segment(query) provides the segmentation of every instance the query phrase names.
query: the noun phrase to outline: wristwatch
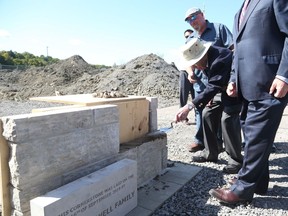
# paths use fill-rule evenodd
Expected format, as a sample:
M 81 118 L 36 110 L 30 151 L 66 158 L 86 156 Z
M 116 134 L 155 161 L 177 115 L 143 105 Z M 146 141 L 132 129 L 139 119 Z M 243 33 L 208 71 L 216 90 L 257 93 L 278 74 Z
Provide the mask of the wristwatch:
M 189 104 L 188 103 L 188 108 L 190 112 L 194 107 L 195 107 L 193 103 Z

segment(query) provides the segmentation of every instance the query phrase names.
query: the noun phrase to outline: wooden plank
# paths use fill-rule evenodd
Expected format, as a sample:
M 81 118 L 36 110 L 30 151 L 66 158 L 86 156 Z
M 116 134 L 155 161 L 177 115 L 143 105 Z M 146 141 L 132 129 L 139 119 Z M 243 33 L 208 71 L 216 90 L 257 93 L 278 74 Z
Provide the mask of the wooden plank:
M 1 216 L 10 216 L 11 214 L 10 192 L 9 186 L 10 184 L 9 179 L 10 181 L 10 172 L 8 163 L 9 161 L 9 149 L 8 144 L 6 140 L 2 135 L 3 133 L 3 129 L 2 122 L 0 119 L 0 189 L 2 212 Z
M 60 106 L 54 107 L 40 108 L 32 109 L 32 111 L 30 112 L 35 113 L 44 112 L 53 111 L 67 109 L 71 108 L 84 107 L 81 105 L 70 105 L 66 106 Z
M 122 143 L 130 141 L 143 136 L 149 132 L 149 101 L 147 100 L 139 100 L 137 101 L 132 101 L 119 103 L 115 103 L 119 108 L 120 138 L 120 143 Z
M 59 103 L 68 104 L 76 104 L 86 106 L 91 106 L 103 104 L 113 104 L 116 102 L 122 102 L 134 100 L 144 100 L 147 98 L 143 96 L 131 96 L 120 98 L 97 98 L 92 96 L 94 95 L 90 94 L 78 94 L 76 95 L 69 95 L 57 96 L 37 97 L 30 98 L 30 100 L 42 101 Z

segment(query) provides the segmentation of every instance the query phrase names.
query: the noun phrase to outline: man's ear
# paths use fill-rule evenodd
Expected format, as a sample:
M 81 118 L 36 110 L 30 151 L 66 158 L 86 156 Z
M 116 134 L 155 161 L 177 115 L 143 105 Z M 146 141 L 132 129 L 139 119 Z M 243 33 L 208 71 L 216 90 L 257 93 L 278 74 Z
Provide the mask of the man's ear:
M 204 62 L 204 64 L 207 64 L 208 58 L 208 52 L 206 52 L 204 56 L 198 61 L 201 62 L 199 61 Z
M 200 14 L 205 20 L 205 16 L 204 13 L 201 12 Z

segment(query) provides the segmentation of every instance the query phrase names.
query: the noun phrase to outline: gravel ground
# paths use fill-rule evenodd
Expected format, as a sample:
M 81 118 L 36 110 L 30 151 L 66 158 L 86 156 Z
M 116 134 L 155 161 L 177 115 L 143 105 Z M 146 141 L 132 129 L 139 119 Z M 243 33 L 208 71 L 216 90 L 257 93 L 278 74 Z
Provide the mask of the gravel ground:
M 191 162 L 192 153 L 187 152 L 187 145 L 192 141 L 192 137 L 195 129 L 195 125 L 176 124 L 173 129 L 167 132 L 168 142 L 168 158 L 171 163 L 178 162 L 202 167 L 203 169 L 181 189 L 169 199 L 158 209 L 151 215 L 156 216 L 165 216 L 176 215 L 211 216 L 218 215 L 225 216 L 232 215 L 267 216 L 271 215 L 276 216 L 288 215 L 288 136 L 288 108 L 287 106 L 282 121 L 275 140 L 276 152 L 271 154 L 270 161 L 271 180 L 269 186 L 269 190 L 266 196 L 255 195 L 252 203 L 248 205 L 228 206 L 221 206 L 218 201 L 210 197 L 208 191 L 212 188 L 221 187 L 225 185 L 227 180 L 232 178 L 236 175 L 228 175 L 222 173 L 222 169 L 227 163 L 226 152 L 219 154 L 219 163 L 207 163 L 199 164 Z M 34 108 L 50 107 L 60 105 L 55 103 L 51 104 L 45 102 L 25 101 L 27 102 L 4 101 L 0 101 L 0 116 L 4 116 L 11 115 L 29 113 Z M 178 109 L 178 106 L 165 107 L 171 105 L 175 105 L 175 101 L 159 101 L 158 122 L 159 128 L 165 127 L 169 127 L 174 115 Z M 190 113 L 190 119 L 193 119 L 194 113 Z
M 20 114 L 31 113 L 31 109 L 42 108 L 60 106 L 67 106 L 67 104 L 61 104 L 44 102 L 36 101 L 28 101 L 30 100 L 22 101 L 21 101 L 1 100 L 0 101 L 0 117 L 11 115 L 16 115 Z M 178 100 L 174 98 L 175 99 L 168 99 L 160 98 L 162 99 L 158 99 L 159 103 L 159 108 L 167 107 L 172 106 L 178 103 Z
M 22 114 L 31 113 L 31 110 L 37 108 L 42 108 L 59 106 L 62 104 L 51 103 L 43 102 L 31 101 L 27 101 L 21 102 L 5 100 L 6 101 L 0 101 L 0 117 L 5 116 Z
M 153 216 L 181 215 L 210 216 L 219 215 L 224 216 L 233 215 L 266 216 L 270 215 L 277 216 L 288 215 L 288 126 L 288 106 L 287 106 L 275 139 L 276 151 L 270 155 L 270 178 L 269 191 L 265 196 L 255 195 L 252 203 L 247 205 L 227 206 L 223 206 L 215 199 L 210 197 L 208 191 L 212 188 L 227 186 L 226 181 L 237 175 L 230 175 L 222 173 L 222 169 L 227 163 L 227 156 L 225 152 L 219 154 L 219 163 L 205 163 L 201 164 L 191 162 L 191 157 L 193 154 L 187 151 L 187 145 L 192 141 L 192 137 L 195 129 L 194 125 L 177 124 L 173 129 L 167 132 L 168 142 L 168 158 L 171 162 L 175 161 L 202 167 L 203 169 L 180 190 L 164 203 L 161 208 L 155 211 Z M 158 110 L 158 124 L 160 128 L 169 126 L 170 122 L 178 109 L 178 106 L 174 106 Z M 190 113 L 188 118 L 193 119 L 194 113 Z

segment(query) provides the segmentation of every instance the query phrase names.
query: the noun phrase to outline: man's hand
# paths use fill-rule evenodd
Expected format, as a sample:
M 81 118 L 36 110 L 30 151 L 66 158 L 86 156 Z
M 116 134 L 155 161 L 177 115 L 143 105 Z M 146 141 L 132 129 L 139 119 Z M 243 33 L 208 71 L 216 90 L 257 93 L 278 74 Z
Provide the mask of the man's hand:
M 277 98 L 281 98 L 285 97 L 288 91 L 288 84 L 281 80 L 277 78 L 275 78 L 270 88 L 270 89 L 269 93 L 273 95 L 273 96 Z
M 187 104 L 186 105 L 179 109 L 178 113 L 176 114 L 175 121 L 176 123 L 179 122 L 186 120 L 187 117 L 189 113 L 190 112 Z
M 207 103 L 206 107 L 212 107 L 213 101 L 213 99 L 212 99 Z
M 188 77 L 189 82 L 193 84 L 194 82 L 195 84 L 197 80 L 194 79 L 194 68 L 195 70 L 194 66 L 192 66 L 187 68 L 186 67 L 186 71 L 188 74 L 187 79 Z
M 192 83 L 192 84 L 197 82 L 198 81 L 194 79 L 194 75 L 192 75 L 188 74 L 187 79 L 188 77 L 189 82 Z
M 237 97 L 238 95 L 236 87 L 236 84 L 234 82 L 230 82 L 227 87 L 226 92 L 228 96 L 233 97 Z

